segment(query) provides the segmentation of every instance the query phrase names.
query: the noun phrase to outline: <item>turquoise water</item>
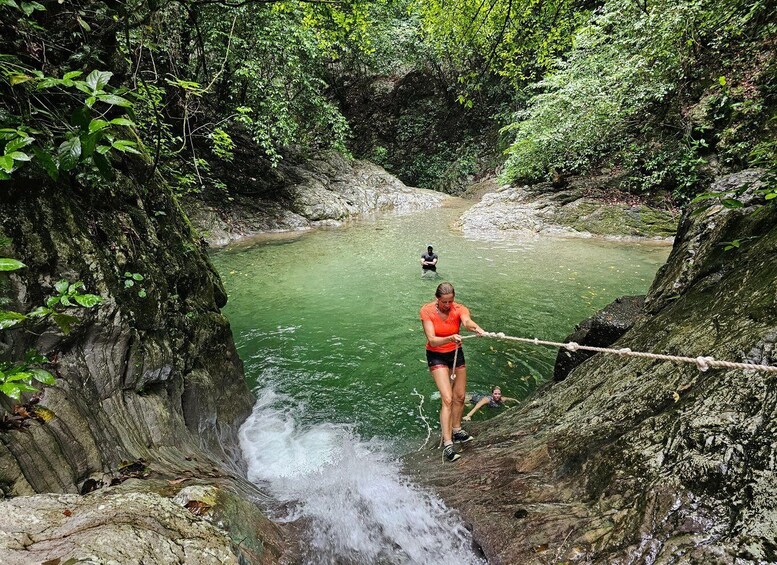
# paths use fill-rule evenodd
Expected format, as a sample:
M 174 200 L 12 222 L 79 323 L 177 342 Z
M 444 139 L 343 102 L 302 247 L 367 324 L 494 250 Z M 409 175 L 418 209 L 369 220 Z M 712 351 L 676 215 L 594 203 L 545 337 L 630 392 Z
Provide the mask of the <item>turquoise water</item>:
M 418 314 L 421 305 L 432 300 L 437 284 L 444 280 L 454 283 L 459 301 L 469 307 L 473 317 L 484 329 L 513 335 L 560 341 L 573 330 L 575 324 L 621 295 L 644 293 L 669 252 L 669 246 L 652 243 L 620 243 L 597 240 L 537 238 L 499 241 L 468 239 L 450 227 L 463 210 L 460 205 L 401 216 L 387 216 L 341 228 L 259 239 L 212 254 L 230 297 L 226 310 L 251 386 L 285 397 L 297 425 L 345 424 L 361 438 L 397 439 L 416 445 L 428 434 L 427 424 L 418 412 L 422 394 L 424 413 L 434 428 L 440 402 L 429 397 L 436 391 L 425 366 L 424 337 Z M 551 377 L 556 350 L 484 338 L 465 341 L 469 391 L 483 391 L 498 383 L 506 396 L 522 398 L 538 381 Z M 438 279 L 422 279 L 419 260 L 429 242 L 439 256 Z M 484 408 L 474 419 L 490 418 L 496 411 Z

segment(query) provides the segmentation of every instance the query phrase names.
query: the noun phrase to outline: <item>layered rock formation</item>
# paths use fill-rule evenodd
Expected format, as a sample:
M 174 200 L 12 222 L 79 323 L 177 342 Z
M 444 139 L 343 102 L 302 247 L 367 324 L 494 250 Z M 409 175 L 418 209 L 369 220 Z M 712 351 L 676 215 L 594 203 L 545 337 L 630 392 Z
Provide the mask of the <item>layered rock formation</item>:
M 392 211 L 400 213 L 440 206 L 446 196 L 433 191 L 408 187 L 377 165 L 364 161 L 352 161 L 335 152 L 327 152 L 306 161 L 292 155 L 272 171 L 272 190 L 266 187 L 267 180 L 250 174 L 231 180 L 230 198 L 220 200 L 212 198 L 187 199 L 185 205 L 189 216 L 202 237 L 211 245 L 220 246 L 244 237 L 264 232 L 302 230 L 320 226 L 338 226 L 351 220 L 380 212 Z
M 36 562 L 90 555 L 98 559 L 113 559 L 112 546 L 130 551 L 131 541 L 120 541 L 128 527 L 144 538 L 166 538 L 168 546 L 188 537 L 200 539 L 183 552 L 185 562 L 224 562 L 216 554 L 274 563 L 283 552 L 282 532 L 260 515 L 255 503 L 265 497 L 244 479 L 236 431 L 251 409 L 253 398 L 247 389 L 228 323 L 220 311 L 227 297 L 205 254 L 194 241 L 188 223 L 164 186 L 151 183 L 144 187 L 122 176 L 118 182 L 91 192 L 74 183 L 69 188 L 47 182 L 6 181 L 0 207 L 1 233 L 11 242 L 0 255 L 16 257 L 28 265 L 6 281 L 4 294 L 12 296 L 10 308 L 26 313 L 45 302 L 57 280 L 84 281 L 87 292 L 100 294 L 103 304 L 90 310 L 70 308 L 65 312 L 80 318 L 67 336 L 53 324 L 39 323 L 1 333 L 3 358 L 19 360 L 30 347 L 49 357 L 56 384 L 46 387 L 22 426 L 0 429 L 0 488 L 4 495 L 20 497 L 0 504 L 0 514 L 10 516 L 0 530 L 0 552 L 4 562 Z M 231 515 L 231 522 L 241 522 L 240 515 L 254 516 L 245 532 L 229 527 L 230 519 L 220 520 L 226 531 L 214 535 L 218 548 L 191 532 L 185 535 L 169 524 L 191 512 L 179 504 L 178 518 L 171 517 L 171 498 L 195 480 L 214 490 L 213 501 L 194 505 L 202 516 Z M 165 489 L 127 489 L 123 483 L 132 477 L 162 481 Z M 65 508 L 67 512 L 43 529 L 29 525 Z M 142 515 L 147 505 L 148 524 L 138 523 L 129 515 Z M 6 410 L 12 405 L 7 397 L 2 407 Z M 122 486 L 124 494 L 111 493 Z
M 419 478 L 430 484 L 473 525 L 473 534 L 491 563 L 777 563 L 777 504 L 773 496 L 777 483 L 774 436 L 777 431 L 777 398 L 770 373 L 719 369 L 700 372 L 694 365 L 680 365 L 639 358 L 596 355 L 575 369 L 563 382 L 551 384 L 520 406 L 471 429 L 477 437 L 457 464 L 441 466 L 436 451 L 409 462 Z M 674 249 L 665 267 L 658 274 L 645 303 L 649 314 L 617 341 L 619 347 L 689 356 L 708 355 L 727 360 L 777 365 L 777 208 L 759 193 L 761 172 L 750 171 L 723 178 L 714 187 L 722 197 L 736 196 L 744 205 L 739 208 L 695 205 L 683 215 Z

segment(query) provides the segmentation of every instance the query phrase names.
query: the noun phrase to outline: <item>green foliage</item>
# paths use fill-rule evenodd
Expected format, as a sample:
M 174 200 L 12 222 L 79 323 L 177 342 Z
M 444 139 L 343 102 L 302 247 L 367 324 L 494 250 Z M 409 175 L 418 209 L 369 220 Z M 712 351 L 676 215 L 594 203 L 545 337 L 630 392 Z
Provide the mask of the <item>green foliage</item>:
M 753 145 L 754 134 L 763 130 L 764 100 L 719 72 L 707 84 L 708 95 L 690 109 L 679 107 L 687 93 L 687 81 L 698 80 L 699 64 L 720 60 L 732 43 L 746 34 L 769 34 L 760 24 L 768 17 L 768 6 L 736 0 L 687 0 L 679 3 L 663 0 L 642 5 L 630 0 L 611 0 L 575 35 L 574 46 L 557 65 L 557 70 L 536 84 L 537 92 L 526 108 L 516 113 L 512 124 L 503 131 L 514 138 L 504 172 L 506 181 L 535 181 L 545 179 L 550 170 L 581 174 L 610 158 L 631 172 L 626 187 L 642 191 L 668 189 L 681 198 L 698 191 L 706 181 L 706 156 L 716 150 L 727 164 L 741 166 L 749 153 L 757 148 L 768 155 L 768 144 Z
M 0 128 L 0 147 L 3 153 L 0 157 L 0 180 L 7 180 L 26 163 L 32 162 L 40 167 L 55 181 L 62 175 L 80 168 L 93 169 L 106 179 L 113 178 L 113 167 L 109 160 L 111 152 L 141 154 L 136 141 L 123 138 L 123 128 L 135 128 L 135 123 L 122 113 L 132 110 L 132 104 L 127 98 L 105 90 L 112 76 L 111 72 L 94 70 L 84 80 L 80 80 L 82 71 L 68 71 L 59 79 L 12 62 L 0 62 L 0 71 L 15 96 L 27 103 L 21 106 L 25 111 L 12 118 L 16 126 Z M 70 104 L 58 106 L 58 112 L 48 111 L 47 95 L 55 99 L 64 95 Z
M 144 280 L 144 276 L 140 273 L 136 273 L 124 272 L 124 288 L 132 288 L 138 283 Z M 137 294 L 140 298 L 145 298 L 147 295 L 146 289 L 141 286 L 139 286 Z
M 80 281 L 70 284 L 64 278 L 55 284 L 56 294 L 47 299 L 45 306 L 39 306 L 27 314 L 6 310 L 0 310 L 0 331 L 11 329 L 30 319 L 41 319 L 48 318 L 58 325 L 63 334 L 67 334 L 78 318 L 63 313 L 62 308 L 80 306 L 86 308 L 97 306 L 102 301 L 99 296 L 79 292 L 85 285 Z M 29 392 L 39 392 L 34 383 L 54 384 L 54 377 L 47 371 L 38 366 L 48 362 L 47 358 L 30 349 L 22 362 L 0 361 L 0 392 L 16 400 L 20 399 L 22 393 Z M 16 259 L 0 258 L 0 270 L 8 272 L 14 271 L 27 267 Z

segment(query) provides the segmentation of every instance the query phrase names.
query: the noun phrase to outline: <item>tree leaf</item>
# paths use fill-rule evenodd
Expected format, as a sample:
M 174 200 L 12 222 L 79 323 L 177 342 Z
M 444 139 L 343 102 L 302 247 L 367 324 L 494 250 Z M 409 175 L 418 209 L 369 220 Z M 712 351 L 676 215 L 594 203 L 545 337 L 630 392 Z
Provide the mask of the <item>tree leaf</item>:
M 100 151 L 99 146 L 97 152 L 92 154 L 92 159 L 94 164 L 104 179 L 109 180 L 113 180 L 114 176 L 114 172 L 112 167 L 108 159 Z
M 132 277 L 135 281 L 140 281 L 144 280 L 144 276 L 142 274 L 138 273 L 134 273 L 133 272 Z
M 65 279 L 61 279 L 55 283 L 55 287 L 56 291 L 60 294 L 63 294 L 67 292 L 69 286 L 69 282 Z
M 102 301 L 101 297 L 93 294 L 83 294 L 74 296 L 75 301 L 80 305 L 84 307 L 89 308 L 97 305 L 101 303 Z
M 37 368 L 31 368 L 29 370 L 35 380 L 47 385 L 51 385 L 55 384 L 55 377 L 49 372 L 45 370 Z
M 13 383 L 4 383 L 0 385 L 0 392 L 13 399 L 18 401 L 21 397 L 21 389 L 17 384 Z
M 55 322 L 62 332 L 65 335 L 69 334 L 71 330 L 73 325 L 79 321 L 79 318 L 72 316 L 56 312 L 51 313 L 51 319 Z
M 92 89 L 92 93 L 102 90 L 108 83 L 113 75 L 113 72 L 94 70 L 86 77 L 86 84 Z
M 76 136 L 62 143 L 58 149 L 58 153 L 60 165 L 60 169 L 66 171 L 72 170 L 78 164 L 81 154 L 81 145 L 80 138 Z
M 88 129 L 90 133 L 109 127 L 110 123 L 107 121 L 100 119 L 92 119 L 88 126 Z
M 134 122 L 129 119 L 121 117 L 117 118 L 115 118 L 111 120 L 110 119 L 110 124 L 131 127 L 135 127 L 136 125 Z
M 21 313 L 13 311 L 0 311 L 0 330 L 8 329 L 17 325 L 26 319 L 25 315 Z
M 44 317 L 52 312 L 52 309 L 42 306 L 38 306 L 26 315 L 29 318 L 35 318 Z
M 23 152 L 18 151 L 14 151 L 8 154 L 14 161 L 20 161 L 27 162 L 31 160 L 30 156 Z
M 96 131 L 82 137 L 81 136 L 82 157 L 86 159 L 93 155 L 96 145 L 99 137 L 102 137 L 103 133 L 99 131 Z
M 724 207 L 731 209 L 741 208 L 745 205 L 740 201 L 736 199 L 730 198 L 724 198 L 721 202 Z
M 82 71 L 72 71 L 65 73 L 63 76 L 63 80 L 71 80 L 82 75 Z
M 116 149 L 121 152 L 125 153 L 142 154 L 137 148 L 137 144 L 129 140 L 120 139 L 112 142 L 112 147 Z
M 10 174 L 13 170 L 14 166 L 14 162 L 12 157 L 5 155 L 0 156 L 0 169 L 4 170 L 6 173 Z
M 24 263 L 15 259 L 7 258 L 0 258 L 0 271 L 13 271 L 27 267 Z
M 115 95 L 107 94 L 96 95 L 96 99 L 101 102 L 122 107 L 132 107 L 133 104 L 125 98 Z
M 59 174 L 57 164 L 49 153 L 33 145 L 33 151 L 37 160 L 37 162 L 54 181 L 58 180 Z

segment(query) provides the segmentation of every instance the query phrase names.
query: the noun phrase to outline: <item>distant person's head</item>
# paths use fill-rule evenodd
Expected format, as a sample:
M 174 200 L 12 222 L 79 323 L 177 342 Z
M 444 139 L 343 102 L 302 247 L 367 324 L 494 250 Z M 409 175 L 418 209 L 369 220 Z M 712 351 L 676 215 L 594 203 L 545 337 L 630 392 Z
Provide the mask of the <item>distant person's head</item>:
M 433 251 L 433 247 L 431 244 L 427 246 L 427 251 L 430 255 Z
M 491 395 L 494 401 L 498 402 L 502 399 L 502 394 L 501 390 L 499 386 L 494 386 L 491 391 Z

